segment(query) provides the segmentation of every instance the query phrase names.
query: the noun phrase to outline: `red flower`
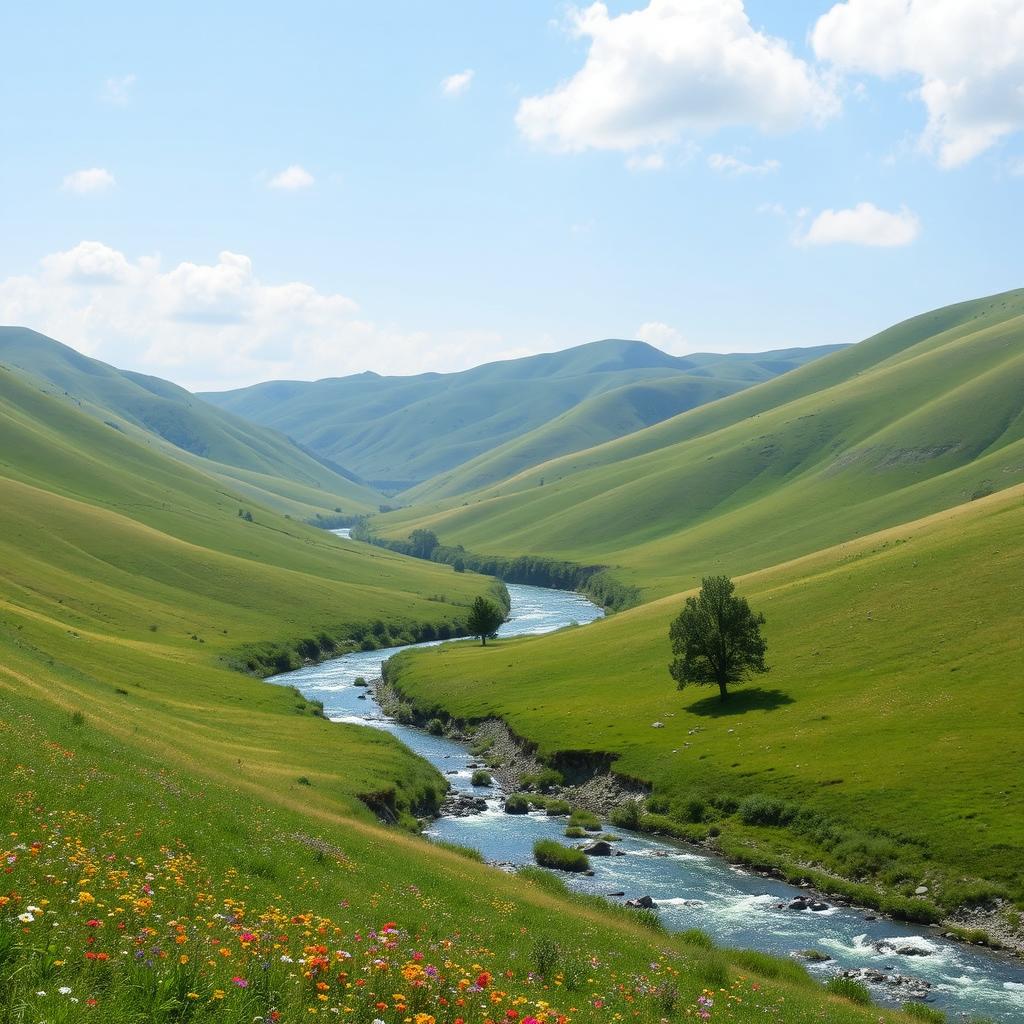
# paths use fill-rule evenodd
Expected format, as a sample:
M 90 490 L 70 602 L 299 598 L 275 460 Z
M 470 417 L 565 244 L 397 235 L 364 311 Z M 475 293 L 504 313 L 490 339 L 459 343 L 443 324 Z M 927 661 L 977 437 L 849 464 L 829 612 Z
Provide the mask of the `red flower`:
M 476 982 L 476 986 L 481 989 L 485 989 L 490 984 L 491 976 L 489 972 L 483 971 L 477 977 Z

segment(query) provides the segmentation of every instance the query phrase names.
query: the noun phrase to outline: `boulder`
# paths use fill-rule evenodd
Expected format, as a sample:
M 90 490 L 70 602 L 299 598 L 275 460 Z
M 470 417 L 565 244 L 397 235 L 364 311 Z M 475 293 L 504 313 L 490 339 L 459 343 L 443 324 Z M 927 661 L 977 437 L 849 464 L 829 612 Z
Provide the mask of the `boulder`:
M 652 897 L 645 895 L 638 898 L 626 901 L 626 906 L 638 909 L 655 909 L 656 905 Z
M 590 845 L 583 848 L 582 852 L 591 856 L 610 856 L 612 852 L 612 848 L 608 842 L 602 840 L 598 840 Z
M 787 909 L 797 911 L 803 911 L 808 909 L 810 905 L 808 901 L 801 897 L 793 899 L 787 906 Z

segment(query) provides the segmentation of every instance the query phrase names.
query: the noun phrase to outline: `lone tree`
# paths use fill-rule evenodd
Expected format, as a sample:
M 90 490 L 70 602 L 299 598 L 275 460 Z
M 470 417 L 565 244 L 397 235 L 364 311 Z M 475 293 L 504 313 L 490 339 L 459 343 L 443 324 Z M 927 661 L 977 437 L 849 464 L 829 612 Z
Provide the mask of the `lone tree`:
M 688 597 L 682 610 L 670 626 L 670 638 L 674 657 L 668 669 L 680 689 L 689 684 L 718 684 L 722 701 L 728 698 L 727 684 L 741 682 L 749 672 L 764 673 L 769 670 L 764 661 L 767 645 L 760 628 L 765 622 L 764 614 L 755 614 L 750 608 L 746 599 L 735 595 L 733 582 L 726 576 L 704 577 L 698 597 Z
M 494 603 L 481 596 L 476 598 L 471 608 L 466 625 L 470 635 L 480 637 L 482 646 L 486 646 L 486 639 L 496 637 L 498 629 L 504 621 L 504 614 Z
M 436 534 L 432 531 L 424 529 L 414 529 L 408 538 L 409 548 L 409 553 L 415 557 L 429 560 L 440 543 Z

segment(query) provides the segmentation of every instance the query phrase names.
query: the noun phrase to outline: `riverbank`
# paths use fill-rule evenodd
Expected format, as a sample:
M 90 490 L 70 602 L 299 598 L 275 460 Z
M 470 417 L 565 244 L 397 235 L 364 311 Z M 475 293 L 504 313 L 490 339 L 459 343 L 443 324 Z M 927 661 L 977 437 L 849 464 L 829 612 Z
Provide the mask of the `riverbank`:
M 551 786 L 547 795 L 612 818 L 614 824 L 654 836 L 665 836 L 737 863 L 763 877 L 780 879 L 840 905 L 866 908 L 889 920 L 922 924 L 952 941 L 1004 951 L 1024 959 L 1024 934 L 1016 907 L 997 896 L 987 906 L 962 904 L 945 907 L 929 898 L 930 887 L 922 881 L 909 896 L 906 888 L 886 887 L 877 880 L 861 881 L 829 870 L 810 856 L 792 857 L 784 829 L 743 823 L 737 816 L 735 803 L 711 822 L 680 822 L 664 813 L 668 808 L 643 780 L 619 772 L 616 753 L 555 749 L 539 754 L 537 744 L 517 734 L 500 716 L 470 717 L 453 715 L 444 703 L 423 698 L 403 687 L 400 658 L 384 664 L 388 699 L 404 707 L 409 723 L 443 722 L 454 736 L 498 744 L 488 763 L 507 793 L 523 788 L 524 781 L 555 768 L 570 777 Z

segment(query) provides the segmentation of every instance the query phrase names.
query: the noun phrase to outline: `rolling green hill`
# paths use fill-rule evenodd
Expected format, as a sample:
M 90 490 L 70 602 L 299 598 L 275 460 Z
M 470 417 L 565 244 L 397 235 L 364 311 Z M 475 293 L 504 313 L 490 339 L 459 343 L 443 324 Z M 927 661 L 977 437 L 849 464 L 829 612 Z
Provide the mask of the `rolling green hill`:
M 616 574 L 655 597 L 690 586 L 708 571 L 748 572 L 915 518 L 1024 481 L 1024 290 L 948 307 L 920 316 L 788 374 L 598 447 L 547 462 L 480 492 L 379 517 L 373 527 L 386 536 L 403 538 L 415 527 L 430 527 L 445 544 L 460 544 L 477 554 L 537 554 L 616 567 Z
M 896 910 L 928 912 L 914 902 L 917 885 L 929 885 L 928 902 L 944 911 L 1003 893 L 1024 904 L 1024 873 L 1019 853 L 1024 843 L 1024 545 L 1024 484 L 949 510 L 741 577 L 737 588 L 766 618 L 770 674 L 739 687 L 724 705 L 713 687 L 678 691 L 669 675 L 669 623 L 683 605 L 683 593 L 547 638 L 454 645 L 402 654 L 388 663 L 388 678 L 425 713 L 475 720 L 499 716 L 551 763 L 571 766 L 595 751 L 613 756 L 615 770 L 653 786 L 646 825 L 700 840 L 712 838 L 730 858 L 782 866 L 792 878 L 815 877 L 826 888 Z M 768 810 L 756 825 L 743 818 L 743 801 L 755 798 Z M 862 883 L 846 887 L 834 875 Z
M 626 1017 L 642 1024 L 659 1024 L 668 1009 L 696 1010 L 703 991 L 712 988 L 738 1024 L 782 1018 L 790 1024 L 894 1022 L 909 1019 L 894 1011 L 863 1007 L 825 992 L 797 965 L 758 954 L 719 951 L 697 936 L 667 936 L 643 916 L 574 896 L 541 872 L 511 876 L 376 819 L 404 822 L 437 806 L 444 779 L 384 731 L 330 723 L 300 694 L 228 668 L 256 657 L 258 668 L 362 644 L 409 638 L 418 626 L 450 629 L 489 581 L 335 538 L 255 503 L 243 519 L 236 490 L 104 421 L 24 374 L 0 367 L 0 859 L 0 1020 L 237 1022 L 326 1018 L 376 1020 L 383 999 L 389 1021 L 415 1011 L 449 1021 L 455 991 L 466 1019 L 535 1010 L 538 1020 L 600 1022 Z M 557 966 L 563 987 L 536 973 Z
M 5 600 L 78 629 L 102 629 L 110 617 L 118 622 L 119 636 L 150 644 L 155 633 L 172 647 L 190 649 L 200 640 L 225 656 L 234 656 L 247 645 L 276 642 L 283 656 L 314 637 L 341 646 L 349 638 L 359 638 L 378 618 L 390 621 L 399 629 L 456 621 L 487 581 L 463 578 L 447 569 L 353 544 L 244 500 L 209 476 L 192 469 L 38 388 L 20 375 L 0 367 L 0 539 Z
M 338 467 L 326 464 L 274 430 L 261 427 L 214 407 L 168 381 L 114 368 L 33 331 L 14 327 L 0 327 L 0 363 L 24 372 L 49 385 L 54 393 L 108 424 L 226 482 L 238 493 L 304 519 L 340 508 L 347 514 L 361 514 L 377 507 L 381 496 Z
M 641 382 L 680 381 L 680 389 L 654 392 L 650 408 L 643 408 L 644 391 L 620 391 L 621 407 L 611 398 L 573 423 L 536 438 L 511 458 L 510 465 L 519 466 L 524 453 L 543 460 L 583 444 L 613 436 L 617 425 L 630 430 L 651 422 L 661 413 L 667 415 L 770 378 L 834 350 L 837 346 L 750 354 L 673 357 L 639 341 L 607 340 L 552 353 L 488 364 L 458 373 L 385 378 L 372 373 L 312 382 L 270 382 L 230 392 L 203 394 L 207 401 L 259 423 L 284 431 L 318 454 L 344 464 L 375 485 L 397 492 L 444 473 L 554 420 L 589 399 Z M 491 472 L 505 471 L 500 461 Z

